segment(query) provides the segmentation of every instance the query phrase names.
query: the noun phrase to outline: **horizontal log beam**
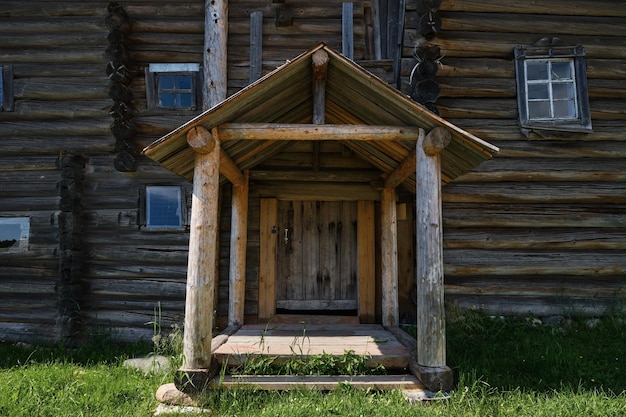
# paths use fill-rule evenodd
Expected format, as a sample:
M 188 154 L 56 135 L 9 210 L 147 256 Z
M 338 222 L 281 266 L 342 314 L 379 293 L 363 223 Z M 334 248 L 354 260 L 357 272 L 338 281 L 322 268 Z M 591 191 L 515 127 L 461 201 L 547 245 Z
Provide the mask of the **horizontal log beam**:
M 343 140 L 366 141 L 384 141 L 417 140 L 419 133 L 419 128 L 415 126 L 379 126 L 357 125 L 338 125 L 328 124 L 324 125 L 304 124 L 236 123 L 227 123 L 219 126 L 219 136 L 221 141 L 234 140 L 307 140 Z

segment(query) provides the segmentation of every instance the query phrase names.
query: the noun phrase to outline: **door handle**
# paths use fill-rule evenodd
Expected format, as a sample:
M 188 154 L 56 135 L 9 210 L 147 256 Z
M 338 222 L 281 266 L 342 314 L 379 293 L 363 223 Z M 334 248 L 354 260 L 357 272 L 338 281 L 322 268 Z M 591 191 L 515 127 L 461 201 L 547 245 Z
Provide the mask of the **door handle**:
M 285 231 L 284 236 L 284 241 L 285 245 L 287 245 L 289 241 L 289 229 L 287 228 L 285 228 L 284 233 Z

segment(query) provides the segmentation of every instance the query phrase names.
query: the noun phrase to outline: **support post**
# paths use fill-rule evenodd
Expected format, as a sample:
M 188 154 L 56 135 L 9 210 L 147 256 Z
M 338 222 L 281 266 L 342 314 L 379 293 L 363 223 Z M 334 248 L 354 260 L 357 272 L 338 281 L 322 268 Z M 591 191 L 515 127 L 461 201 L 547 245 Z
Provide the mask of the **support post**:
M 381 262 L 382 288 L 382 324 L 386 327 L 399 325 L 399 320 L 398 295 L 397 291 L 398 285 L 397 240 L 396 188 L 384 188 L 381 192 Z
M 313 53 L 312 58 L 313 82 L 312 88 L 313 92 L 313 112 L 312 123 L 315 125 L 323 125 L 325 122 L 325 93 L 327 73 L 329 57 L 326 51 L 320 49 Z
M 202 127 L 195 127 L 189 131 L 187 138 L 188 144 L 195 150 L 195 158 L 187 278 L 183 345 L 184 363 L 176 378 L 177 389 L 187 392 L 202 391 L 214 375 L 211 365 L 211 349 L 214 303 L 214 292 L 216 280 L 216 260 L 219 255 L 217 246 L 218 238 L 218 208 L 220 143 L 212 134 Z
M 244 322 L 245 288 L 246 255 L 247 239 L 248 202 L 249 186 L 249 171 L 244 171 L 245 183 L 240 185 L 233 185 L 232 198 L 231 232 L 230 253 L 229 280 L 229 299 L 228 322 L 229 326 L 241 326 Z
M 416 147 L 416 154 L 417 256 L 417 356 L 419 378 L 427 388 L 434 391 L 449 390 L 452 385 L 452 372 L 446 364 L 446 346 L 443 268 L 441 193 L 441 169 L 440 152 L 449 144 L 451 139 L 449 131 L 438 126 L 426 136 L 421 128 Z
M 225 99 L 227 94 L 227 44 L 228 22 L 228 0 L 205 0 L 205 19 L 204 50 L 203 59 L 205 86 L 203 90 L 203 106 L 205 110 L 219 103 Z

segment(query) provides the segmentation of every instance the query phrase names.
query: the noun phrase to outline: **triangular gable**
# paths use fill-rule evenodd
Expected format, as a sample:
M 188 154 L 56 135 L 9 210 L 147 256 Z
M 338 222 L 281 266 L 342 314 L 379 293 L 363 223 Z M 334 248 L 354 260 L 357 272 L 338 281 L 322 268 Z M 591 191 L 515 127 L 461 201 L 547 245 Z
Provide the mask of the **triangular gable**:
M 208 130 L 226 123 L 271 123 L 296 124 L 311 123 L 313 103 L 311 58 L 316 51 L 322 49 L 330 56 L 326 81 L 326 123 L 341 125 L 402 126 L 418 127 L 428 131 L 436 127 L 443 127 L 450 132 L 452 141 L 441 153 L 442 183 L 447 183 L 492 157 L 497 152 L 498 148 L 457 127 L 426 109 L 347 58 L 322 44 L 290 61 L 148 146 L 144 151 L 147 156 L 173 172 L 191 181 L 193 177 L 194 153 L 185 140 L 187 133 L 192 127 L 201 126 Z M 352 141 L 345 144 L 385 174 L 389 174 L 406 158 L 415 147 L 415 141 L 399 140 L 394 142 L 382 142 Z M 266 159 L 271 157 L 289 145 L 288 141 L 239 140 L 223 142 L 222 148 L 241 169 L 250 169 Z M 414 185 L 415 179 L 414 173 L 408 181 Z

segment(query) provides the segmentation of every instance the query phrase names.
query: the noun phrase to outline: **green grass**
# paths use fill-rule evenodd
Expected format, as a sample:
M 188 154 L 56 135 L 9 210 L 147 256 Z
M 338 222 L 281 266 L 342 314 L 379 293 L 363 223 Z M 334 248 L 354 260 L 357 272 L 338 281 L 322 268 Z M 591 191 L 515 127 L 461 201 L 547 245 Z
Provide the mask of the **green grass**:
M 361 391 L 345 386 L 333 392 L 299 391 L 272 393 L 250 390 L 213 391 L 208 397 L 206 406 L 213 410 L 212 416 L 395 416 L 468 416 L 527 416 L 531 417 L 626 416 L 626 348 L 626 321 L 616 318 L 603 319 L 594 329 L 587 328 L 583 320 L 574 320 L 568 327 L 534 326 L 526 319 L 508 320 L 491 319 L 477 312 L 453 312 L 448 327 L 448 361 L 455 373 L 457 385 L 449 400 L 409 405 L 399 392 Z M 0 344 L 0 416 L 151 416 L 157 405 L 154 395 L 159 385 L 173 381 L 172 373 L 148 375 L 121 366 L 125 358 L 149 353 L 154 347 L 142 344 L 119 346 L 105 339 L 74 349 L 66 349 L 61 346 L 32 348 Z

